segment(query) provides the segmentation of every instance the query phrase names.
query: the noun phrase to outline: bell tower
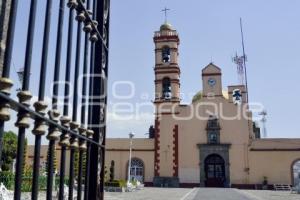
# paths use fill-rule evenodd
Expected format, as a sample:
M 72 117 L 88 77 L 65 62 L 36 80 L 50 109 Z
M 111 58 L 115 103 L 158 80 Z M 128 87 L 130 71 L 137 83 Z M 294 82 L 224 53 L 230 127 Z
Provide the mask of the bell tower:
M 179 172 L 178 149 L 178 125 L 174 119 L 174 117 L 177 113 L 175 108 L 180 104 L 180 68 L 178 62 L 178 55 L 179 37 L 177 31 L 173 29 L 169 23 L 165 22 L 160 28 L 160 30 L 155 32 L 154 38 L 155 48 L 155 66 L 154 70 L 155 74 L 155 97 L 154 101 L 155 109 L 155 147 L 154 170 L 154 174 L 153 185 L 157 187 L 179 187 Z
M 155 98 L 154 102 L 159 103 L 170 102 L 175 103 L 180 101 L 180 83 L 179 79 L 180 75 L 180 69 L 178 63 L 178 51 L 179 39 L 177 31 L 173 29 L 169 23 L 165 23 L 160 27 L 160 31 L 155 32 L 154 38 L 155 48 L 155 66 L 154 70 L 155 74 Z

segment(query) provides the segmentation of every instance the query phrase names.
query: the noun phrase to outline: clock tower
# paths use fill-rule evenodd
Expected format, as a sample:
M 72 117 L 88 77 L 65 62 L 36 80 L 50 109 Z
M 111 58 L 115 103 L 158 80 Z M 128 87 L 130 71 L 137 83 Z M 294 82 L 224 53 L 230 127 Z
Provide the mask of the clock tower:
M 221 69 L 212 63 L 209 64 L 209 65 L 205 67 L 202 71 L 203 90 L 203 97 L 213 97 L 211 98 L 218 97 L 223 97 L 222 92 L 222 77 L 221 79 L 222 74 Z

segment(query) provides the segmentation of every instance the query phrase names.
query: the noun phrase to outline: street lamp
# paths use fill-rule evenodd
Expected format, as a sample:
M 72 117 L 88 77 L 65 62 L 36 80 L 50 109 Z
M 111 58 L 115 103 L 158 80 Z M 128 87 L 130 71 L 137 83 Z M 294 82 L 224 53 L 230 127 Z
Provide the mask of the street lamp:
M 130 149 L 129 156 L 128 171 L 128 175 L 127 186 L 130 185 L 131 176 L 130 175 L 131 167 L 131 163 L 132 149 L 132 140 L 135 134 L 131 132 L 129 133 L 130 145 L 129 151 Z

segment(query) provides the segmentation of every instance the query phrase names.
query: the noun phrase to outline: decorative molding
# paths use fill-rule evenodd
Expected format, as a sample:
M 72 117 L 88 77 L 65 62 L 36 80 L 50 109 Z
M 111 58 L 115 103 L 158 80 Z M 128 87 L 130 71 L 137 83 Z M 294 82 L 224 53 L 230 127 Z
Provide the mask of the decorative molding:
M 162 48 L 157 48 L 156 47 L 155 52 L 162 52 Z M 168 48 L 173 51 L 178 51 L 178 48 Z
M 170 82 L 173 83 L 180 83 L 179 79 L 170 79 Z M 162 83 L 162 79 L 158 79 L 160 80 L 155 80 L 155 84 L 157 84 Z
M 300 151 L 300 148 L 296 148 L 284 149 L 279 149 L 281 148 L 275 149 L 277 148 L 269 149 L 264 149 L 258 148 L 256 149 L 250 149 L 250 151 Z
M 176 73 L 176 74 L 180 73 L 180 70 L 168 70 L 170 71 L 164 70 L 166 71 L 155 71 L 155 75 L 160 74 L 165 74 Z
M 154 37 L 153 39 L 155 43 L 166 42 L 167 39 L 167 42 L 175 42 L 179 43 L 180 41 L 178 36 L 161 36 L 157 37 Z
M 154 162 L 154 176 L 159 176 L 160 174 L 160 156 L 159 152 L 160 148 L 160 140 L 159 142 L 160 135 L 160 131 L 159 127 L 160 123 L 158 119 L 159 118 L 156 118 L 155 123 L 155 145 Z
M 174 127 L 173 132 L 173 146 L 174 144 L 173 151 L 173 177 L 179 177 L 179 172 L 178 174 L 179 168 L 179 160 L 178 143 L 178 127 L 177 123 Z
M 180 112 L 161 112 L 163 113 L 159 113 L 155 114 L 159 116 L 160 115 L 171 115 L 175 114 L 176 115 L 180 114 Z
M 221 76 L 223 74 L 221 73 L 204 73 L 206 74 L 202 74 L 202 76 Z
M 140 152 L 141 151 L 145 152 L 146 150 L 146 152 L 150 151 L 151 152 L 156 150 L 154 149 L 132 149 L 132 151 Z M 114 149 L 116 148 L 108 149 L 108 148 L 104 151 L 114 151 L 112 152 L 117 151 L 123 151 L 127 152 L 130 150 L 128 149 Z
M 156 68 L 155 66 L 154 71 L 162 70 L 166 70 L 173 69 L 178 70 L 176 69 L 180 70 L 179 65 L 176 63 L 171 63 L 165 64 L 165 63 L 163 64 L 156 64 Z

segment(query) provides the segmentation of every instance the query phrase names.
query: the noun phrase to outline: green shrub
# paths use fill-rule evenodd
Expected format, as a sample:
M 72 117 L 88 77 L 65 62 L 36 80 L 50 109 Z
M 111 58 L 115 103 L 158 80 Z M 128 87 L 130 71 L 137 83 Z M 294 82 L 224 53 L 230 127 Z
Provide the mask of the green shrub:
M 112 180 L 114 181 L 106 182 L 105 181 L 105 186 L 110 187 L 126 187 L 126 183 L 128 183 L 124 180 Z
M 3 171 L 1 172 L 0 173 L 0 182 L 2 182 L 8 190 L 13 190 L 14 186 L 14 177 L 15 177 L 13 173 L 9 171 Z
M 7 171 L 3 172 L 0 172 L 0 182 L 2 182 L 8 190 L 14 190 L 14 188 L 15 174 L 11 172 Z M 33 179 L 32 177 L 32 173 L 27 171 L 23 177 L 22 178 L 21 192 L 31 192 L 32 188 L 32 183 Z M 41 191 L 45 191 L 47 188 L 47 176 L 40 176 L 39 179 L 39 190 Z M 58 189 L 59 185 L 59 181 L 60 177 L 55 177 L 55 188 Z M 69 183 L 69 179 L 67 178 L 65 178 L 64 182 L 67 186 Z

